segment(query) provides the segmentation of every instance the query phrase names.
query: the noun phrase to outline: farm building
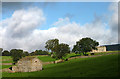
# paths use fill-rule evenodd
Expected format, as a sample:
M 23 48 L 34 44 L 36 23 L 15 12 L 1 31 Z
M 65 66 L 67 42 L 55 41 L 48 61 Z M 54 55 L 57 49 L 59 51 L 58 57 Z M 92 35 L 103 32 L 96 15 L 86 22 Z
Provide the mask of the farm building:
M 16 63 L 16 66 L 12 66 L 12 69 L 10 69 L 14 72 L 27 72 L 38 71 L 42 70 L 42 63 L 38 58 L 34 57 L 25 57 L 21 59 Z
M 112 51 L 116 51 L 120 50 L 120 44 L 116 44 L 112 45 L 107 45 L 99 46 L 98 45 L 97 50 L 92 50 L 92 52 L 101 52 Z

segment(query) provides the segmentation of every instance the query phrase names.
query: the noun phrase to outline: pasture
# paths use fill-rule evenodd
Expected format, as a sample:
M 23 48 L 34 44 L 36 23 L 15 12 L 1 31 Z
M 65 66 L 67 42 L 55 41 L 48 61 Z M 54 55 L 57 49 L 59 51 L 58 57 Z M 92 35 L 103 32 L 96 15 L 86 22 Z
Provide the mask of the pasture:
M 47 62 L 53 61 L 57 60 L 49 56 L 44 56 L 40 55 L 42 56 L 37 56 L 37 58 L 38 58 L 43 62 Z
M 10 66 L 9 63 L 13 63 L 11 56 L 1 56 L 1 58 L 0 62 L 1 60 L 0 64 L 4 64 L 2 65 L 1 65 L 0 69 L 8 68 L 12 66 L 11 64 Z M 9 65 L 5 65 L 6 64 L 7 64 Z
M 96 57 L 84 58 L 79 58 L 70 60 L 62 63 L 54 64 L 50 64 L 43 66 L 44 70 L 40 71 L 32 72 L 24 72 L 20 73 L 20 72 L 15 73 L 11 73 L 3 72 L 2 75 L 4 77 L 114 77 L 118 76 L 118 54 L 111 54 L 113 55 L 108 55 Z

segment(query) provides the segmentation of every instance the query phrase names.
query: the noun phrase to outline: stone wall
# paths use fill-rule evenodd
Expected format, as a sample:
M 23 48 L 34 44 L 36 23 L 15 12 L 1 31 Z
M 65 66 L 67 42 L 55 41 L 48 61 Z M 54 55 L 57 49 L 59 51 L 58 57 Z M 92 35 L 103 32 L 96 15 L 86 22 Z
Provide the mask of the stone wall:
M 60 63 L 65 61 L 61 59 L 59 60 L 54 61 L 54 63 Z

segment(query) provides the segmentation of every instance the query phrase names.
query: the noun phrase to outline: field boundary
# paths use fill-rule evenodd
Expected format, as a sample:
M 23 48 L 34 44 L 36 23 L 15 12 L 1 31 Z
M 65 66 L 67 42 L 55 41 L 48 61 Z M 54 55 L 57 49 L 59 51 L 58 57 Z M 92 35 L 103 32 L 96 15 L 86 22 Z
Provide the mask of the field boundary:
M 76 56 L 76 57 L 71 57 L 71 58 L 68 58 L 68 60 L 71 60 L 71 59 L 76 59 L 76 58 L 89 58 L 89 57 L 98 57 L 98 56 L 104 56 L 104 55 L 117 54 L 118 52 L 111 52 L 111 53 L 107 53 L 103 55 L 91 55 L 91 56 Z M 60 60 L 52 61 L 51 62 L 42 62 L 43 65 L 52 64 L 54 63 L 55 64 L 55 62 L 60 63 L 65 61 L 62 61 L 61 59 Z M 57 62 L 57 61 L 59 61 L 59 62 Z M 60 61 L 61 60 L 61 61 Z

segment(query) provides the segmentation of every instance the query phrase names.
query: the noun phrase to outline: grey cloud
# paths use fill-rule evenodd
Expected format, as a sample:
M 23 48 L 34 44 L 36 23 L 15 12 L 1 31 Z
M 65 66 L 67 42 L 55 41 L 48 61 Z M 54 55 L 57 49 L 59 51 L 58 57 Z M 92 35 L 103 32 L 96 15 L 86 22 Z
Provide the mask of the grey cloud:
M 112 3 L 109 8 L 111 12 L 113 12 L 112 16 L 110 16 L 110 18 L 109 25 L 112 31 L 115 32 L 119 32 L 117 31 L 118 29 L 118 3 Z
M 118 4 L 118 42 L 120 45 L 120 1 Z
M 109 23 L 108 22 L 111 32 L 111 39 L 109 39 L 109 40 L 113 39 L 111 40 L 115 40 L 118 44 L 118 38 L 119 40 L 118 35 L 118 3 L 112 3 L 109 8 L 110 11 L 113 12 L 112 16 L 110 16 Z
M 56 2 L 2 2 L 2 10 L 3 14 L 8 13 L 10 9 L 12 11 L 13 11 L 25 8 L 26 6 L 26 8 L 33 7 L 37 6 L 41 8 L 45 8 L 49 6 L 49 7 L 54 8 L 54 7 L 56 4 Z

